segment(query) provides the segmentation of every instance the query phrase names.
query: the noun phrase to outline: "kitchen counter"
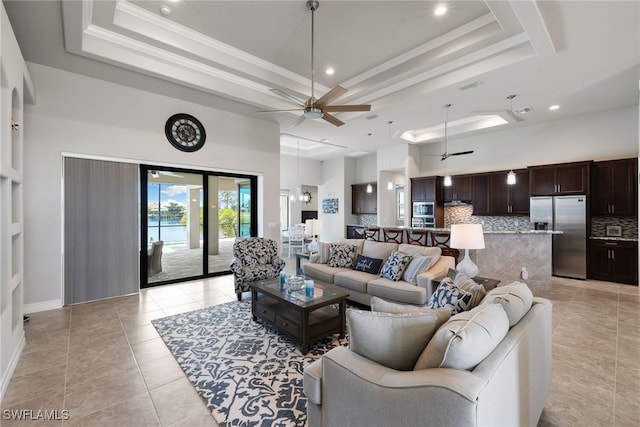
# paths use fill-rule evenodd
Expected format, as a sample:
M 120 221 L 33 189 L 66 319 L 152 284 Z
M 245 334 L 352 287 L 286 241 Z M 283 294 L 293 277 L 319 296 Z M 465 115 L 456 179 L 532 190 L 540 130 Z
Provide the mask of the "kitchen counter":
M 598 240 L 615 241 L 636 242 L 638 242 L 638 238 L 632 238 L 614 237 L 594 236 L 589 237 L 590 240 Z

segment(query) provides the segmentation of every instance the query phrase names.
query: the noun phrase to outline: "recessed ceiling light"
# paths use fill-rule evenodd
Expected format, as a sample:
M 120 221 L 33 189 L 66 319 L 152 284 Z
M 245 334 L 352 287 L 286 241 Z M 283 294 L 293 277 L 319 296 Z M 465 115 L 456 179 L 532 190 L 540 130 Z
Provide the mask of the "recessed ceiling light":
M 328 67 L 325 71 L 326 74 L 328 75 L 332 75 L 336 72 L 335 71 L 333 67 Z
M 439 16 L 444 15 L 447 11 L 447 7 L 444 5 L 440 5 L 436 7 L 434 11 L 434 15 Z
M 557 110 L 561 107 L 558 105 L 552 105 L 547 108 L 552 111 Z
M 159 9 L 161 14 L 164 16 L 168 16 L 171 14 L 172 10 L 169 6 L 165 5 L 161 5 Z

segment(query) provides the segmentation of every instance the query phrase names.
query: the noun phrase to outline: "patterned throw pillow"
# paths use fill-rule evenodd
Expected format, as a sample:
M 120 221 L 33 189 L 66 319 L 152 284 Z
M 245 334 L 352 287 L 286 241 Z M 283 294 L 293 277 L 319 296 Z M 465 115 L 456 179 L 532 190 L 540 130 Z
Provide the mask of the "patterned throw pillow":
M 455 277 L 453 281 L 454 284 L 464 291 L 471 293 L 472 297 L 470 301 L 470 308 L 474 308 L 482 301 L 486 294 L 486 291 L 484 287 L 476 282 L 463 272 L 458 272 Z
M 411 261 L 404 271 L 404 280 L 411 284 L 417 284 L 417 276 L 427 270 L 431 262 L 432 256 L 416 255 L 411 259 Z
M 394 281 L 399 281 L 402 277 L 403 272 L 411 260 L 413 256 L 396 251 L 392 251 L 390 255 L 381 270 L 380 275 L 382 277 L 384 277 Z
M 353 245 L 332 243 L 330 246 L 330 252 L 329 259 L 327 265 L 330 267 L 334 267 L 347 268 L 352 267 L 356 253 L 356 247 Z
M 354 266 L 351 268 L 354 270 L 361 271 L 377 275 L 380 269 L 382 263 L 382 259 L 367 257 L 363 255 L 359 254 L 356 259 Z
M 428 303 L 428 307 L 433 309 L 447 307 L 451 308 L 454 314 L 463 312 L 470 309 L 470 303 L 472 296 L 472 294 L 461 289 L 452 282 L 450 278 L 445 277 L 431 297 Z

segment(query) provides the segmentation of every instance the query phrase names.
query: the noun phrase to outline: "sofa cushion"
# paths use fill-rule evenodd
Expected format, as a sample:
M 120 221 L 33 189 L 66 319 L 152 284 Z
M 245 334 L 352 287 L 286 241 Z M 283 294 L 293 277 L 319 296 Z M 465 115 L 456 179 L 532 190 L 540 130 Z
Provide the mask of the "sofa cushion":
M 457 272 L 452 282 L 461 289 L 472 294 L 472 296 L 469 302 L 469 308 L 476 307 L 482 301 L 486 294 L 486 291 L 484 287 L 476 282 L 463 272 Z
M 402 275 L 405 269 L 411 260 L 413 256 L 396 251 L 392 251 L 390 256 L 387 259 L 380 272 L 380 276 L 391 280 L 398 281 L 402 278 Z
M 454 314 L 462 312 L 470 309 L 470 302 L 473 295 L 469 292 L 464 291 L 454 284 L 450 278 L 445 277 L 440 283 L 429 299 L 428 307 L 433 309 L 445 307 L 451 308 Z
M 346 271 L 352 271 L 348 268 L 340 268 L 330 267 L 326 264 L 316 263 L 307 263 L 302 265 L 303 270 L 305 275 L 324 283 L 334 284 L 334 274 Z
M 367 283 L 367 293 L 372 296 L 377 296 L 381 298 L 388 299 L 404 303 L 419 305 L 424 305 L 427 301 L 427 292 L 425 288 L 409 284 L 403 281 L 395 281 L 385 278 L 377 277 L 376 279 L 372 280 Z
M 355 259 L 356 253 L 356 246 L 350 244 L 336 243 L 331 243 L 330 248 L 330 252 L 329 259 L 327 265 L 331 267 L 336 267 L 347 268 L 352 266 Z
M 391 255 L 391 252 L 398 249 L 398 244 L 394 243 L 386 242 L 380 242 L 368 240 L 365 240 L 363 244 L 361 254 L 373 258 L 377 258 L 385 260 Z
M 349 348 L 356 353 L 387 367 L 398 370 L 411 370 L 428 342 L 436 331 L 439 324 L 439 318 L 435 313 L 412 314 L 396 314 L 380 313 L 351 309 L 347 313 L 349 340 Z
M 439 327 L 451 317 L 452 312 L 449 308 L 431 309 L 425 306 L 419 306 L 407 304 L 401 304 L 385 300 L 375 296 L 371 298 L 371 311 L 388 313 L 393 314 L 414 314 L 433 313 L 437 315 L 440 323 Z
M 528 312 L 531 307 L 533 300 L 533 295 L 531 291 L 525 283 L 515 281 L 505 286 L 500 286 L 493 289 L 487 293 L 481 304 L 490 304 L 497 303 L 502 305 L 508 317 L 510 327 L 518 323 L 523 316 Z
M 399 244 L 398 251 L 412 255 L 421 255 L 428 256 L 432 257 L 430 264 L 428 268 L 432 268 L 439 260 L 441 256 L 442 252 L 441 247 L 428 247 L 416 245 L 408 244 Z
M 369 273 L 348 269 L 335 274 L 333 283 L 341 287 L 362 293 L 367 293 L 368 282 L 379 277 L 379 276 Z
M 358 254 L 355 262 L 352 269 L 369 273 L 377 275 L 379 273 L 383 260 L 378 258 L 372 258 L 365 256 L 361 254 Z
M 406 268 L 403 274 L 403 280 L 411 284 L 417 284 L 417 276 L 428 269 L 431 261 L 431 257 L 423 255 L 414 255 L 409 264 Z
M 442 325 L 434 335 L 418 359 L 414 369 L 441 368 L 466 369 L 471 370 L 489 355 L 508 333 L 509 323 L 506 313 L 500 304 L 483 304 L 471 310 L 452 316 L 449 321 Z

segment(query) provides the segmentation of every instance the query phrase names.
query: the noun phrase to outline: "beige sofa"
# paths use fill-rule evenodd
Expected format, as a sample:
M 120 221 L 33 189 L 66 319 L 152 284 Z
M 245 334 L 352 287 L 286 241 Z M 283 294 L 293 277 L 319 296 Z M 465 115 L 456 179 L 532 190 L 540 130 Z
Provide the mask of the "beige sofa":
M 349 293 L 349 299 L 368 306 L 373 295 L 389 300 L 397 302 L 418 305 L 425 305 L 433 292 L 433 280 L 437 281 L 445 277 L 450 267 L 455 269 L 455 258 L 447 256 L 442 256 L 440 247 L 427 247 L 415 245 L 381 242 L 359 239 L 347 239 L 340 242 L 356 245 L 356 253 L 372 258 L 386 260 L 394 250 L 413 255 L 424 255 L 432 257 L 428 270 L 417 276 L 417 286 L 403 280 L 395 281 L 373 274 L 346 268 L 332 267 L 328 266 L 330 243 L 321 242 L 319 253 L 311 257 L 309 262 L 302 266 L 305 275 L 322 284 L 334 285 Z
M 304 370 L 304 391 L 307 399 L 308 426 L 365 426 L 369 427 L 399 425 L 412 426 L 536 426 L 551 390 L 551 358 L 552 306 L 548 299 L 532 298 L 533 304 L 519 321 L 505 331 L 506 335 L 473 369 L 433 368 L 410 370 L 395 370 L 375 362 L 345 347 L 334 348 Z

